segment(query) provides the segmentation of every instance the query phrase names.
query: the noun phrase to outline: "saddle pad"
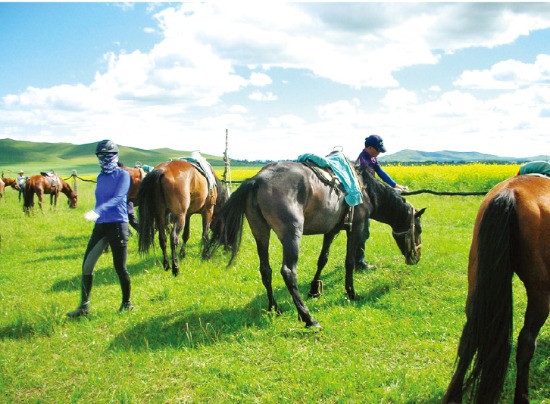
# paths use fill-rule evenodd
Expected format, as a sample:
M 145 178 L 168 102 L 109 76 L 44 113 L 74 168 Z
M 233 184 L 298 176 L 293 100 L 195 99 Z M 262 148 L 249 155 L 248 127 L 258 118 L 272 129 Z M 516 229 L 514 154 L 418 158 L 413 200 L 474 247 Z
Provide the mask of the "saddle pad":
M 541 174 L 550 177 L 550 163 L 545 161 L 534 161 L 525 164 L 520 167 L 519 173 L 520 175 L 529 174 Z
M 350 206 L 355 206 L 362 203 L 362 195 L 361 188 L 355 174 L 354 170 L 349 163 L 347 159 L 342 152 L 332 152 L 327 157 L 323 157 L 312 154 L 304 154 L 299 156 L 297 160 L 299 162 L 310 161 L 322 168 L 327 167 L 331 168 L 342 184 L 346 193 L 345 199 L 347 204 Z
M 191 157 L 181 157 L 180 159 L 188 162 L 192 164 L 197 168 L 199 172 L 206 177 L 208 185 L 210 191 L 216 187 L 216 183 L 210 164 L 201 156 L 199 152 L 193 152 Z

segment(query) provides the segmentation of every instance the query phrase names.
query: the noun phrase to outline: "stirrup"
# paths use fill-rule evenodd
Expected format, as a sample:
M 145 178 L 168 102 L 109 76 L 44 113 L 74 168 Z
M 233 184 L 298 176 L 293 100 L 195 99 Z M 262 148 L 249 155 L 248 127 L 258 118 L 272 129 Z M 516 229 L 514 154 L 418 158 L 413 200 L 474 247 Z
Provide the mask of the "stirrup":
M 350 206 L 344 218 L 344 228 L 350 231 L 351 232 L 352 231 L 352 227 L 354 212 L 354 206 Z

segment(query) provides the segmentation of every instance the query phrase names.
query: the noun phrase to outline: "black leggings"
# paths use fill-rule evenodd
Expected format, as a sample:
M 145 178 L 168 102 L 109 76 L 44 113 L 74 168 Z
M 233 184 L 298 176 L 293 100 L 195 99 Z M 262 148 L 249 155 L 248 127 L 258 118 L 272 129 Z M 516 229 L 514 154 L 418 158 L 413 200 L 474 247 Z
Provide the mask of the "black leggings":
M 130 279 L 126 266 L 127 256 L 128 234 L 128 223 L 101 223 L 95 225 L 86 250 L 82 266 L 82 275 L 92 275 L 95 265 L 108 244 L 111 248 L 113 257 L 113 264 L 120 281 L 121 286 L 124 294 L 125 290 L 129 289 Z

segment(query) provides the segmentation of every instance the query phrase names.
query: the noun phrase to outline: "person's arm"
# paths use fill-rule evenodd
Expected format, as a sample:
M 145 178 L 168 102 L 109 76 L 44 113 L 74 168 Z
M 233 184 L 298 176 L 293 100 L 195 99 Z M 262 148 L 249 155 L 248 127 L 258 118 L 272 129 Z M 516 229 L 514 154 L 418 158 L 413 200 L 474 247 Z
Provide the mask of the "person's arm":
M 393 188 L 395 188 L 397 184 L 396 183 L 382 168 L 380 164 L 376 164 L 375 167 L 375 171 L 381 179 Z

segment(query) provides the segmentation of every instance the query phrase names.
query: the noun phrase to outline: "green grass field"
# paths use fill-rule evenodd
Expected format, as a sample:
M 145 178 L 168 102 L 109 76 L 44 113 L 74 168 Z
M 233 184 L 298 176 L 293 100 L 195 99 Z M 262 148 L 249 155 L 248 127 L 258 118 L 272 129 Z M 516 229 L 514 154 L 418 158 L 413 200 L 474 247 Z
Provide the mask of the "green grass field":
M 0 203 L 0 394 L 3 402 L 113 402 L 134 403 L 157 402 L 275 402 L 440 403 L 450 378 L 464 316 L 467 259 L 473 224 L 481 197 L 444 197 L 422 194 L 407 198 L 417 208 L 425 207 L 422 259 L 417 266 L 406 266 L 387 225 L 373 222 L 367 253 L 369 262 L 379 265 L 376 271 L 355 273 L 355 288 L 361 299 L 350 303 L 344 291 L 344 265 L 345 233 L 336 238 L 323 278 L 324 294 L 317 300 L 307 300 L 308 307 L 324 328 L 321 332 L 304 328 L 279 273 L 281 245 L 274 240 L 271 245 L 275 295 L 284 312 L 280 317 L 266 312 L 267 300 L 258 270 L 258 260 L 251 233 L 246 230 L 237 262 L 227 269 L 228 256 L 220 253 L 207 263 L 200 259 L 199 217 L 193 219 L 188 254 L 176 279 L 161 268 L 159 248 L 146 258 L 137 254 L 137 236 L 130 237 L 128 268 L 132 277 L 134 312 L 118 313 L 121 294 L 109 253 L 102 256 L 96 267 L 90 316 L 74 321 L 64 316 L 79 303 L 81 261 L 92 226 L 82 215 L 93 207 L 94 183 L 80 182 L 78 208 L 70 211 L 62 194 L 57 211 L 36 212 L 32 217 L 25 217 L 14 190 L 8 189 Z M 531 398 L 533 403 L 550 402 L 550 329 L 547 323 L 540 333 L 537 351 L 531 365 Z M 308 236 L 302 240 L 298 274 L 301 292 L 306 296 L 321 246 L 321 236 Z M 515 302 L 514 341 L 522 324 L 525 299 L 521 281 L 514 279 Z M 516 366 L 512 360 L 502 401 L 512 402 Z M 470 185 L 483 188 L 488 184 L 476 181 Z M 391 173 L 399 181 L 399 172 Z M 415 188 L 424 187 L 418 180 Z

